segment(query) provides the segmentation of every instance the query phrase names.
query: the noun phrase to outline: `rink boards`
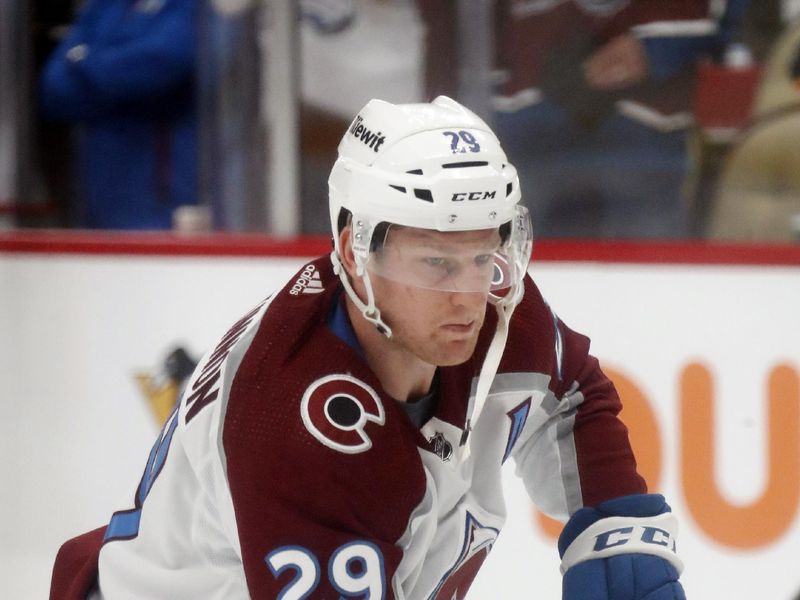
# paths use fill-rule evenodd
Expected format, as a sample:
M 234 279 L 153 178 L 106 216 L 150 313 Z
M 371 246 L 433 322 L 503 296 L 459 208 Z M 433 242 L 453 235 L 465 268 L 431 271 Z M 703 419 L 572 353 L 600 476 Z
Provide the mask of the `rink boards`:
M 759 597 L 789 600 L 800 588 L 796 562 L 800 539 L 800 252 L 797 247 L 768 248 L 541 243 L 530 270 L 550 304 L 568 325 L 592 337 L 592 350 L 618 385 L 626 405 L 623 413 L 644 474 L 653 489 L 665 493 L 682 522 L 678 548 L 687 566 L 684 579 L 689 597 L 710 599 Z M 307 258 L 331 247 L 323 240 L 270 244 L 253 238 L 202 242 L 159 238 L 71 236 L 53 242 L 0 236 L 0 379 L 4 384 L 0 433 L 4 459 L 0 465 L 3 533 L 0 537 L 0 574 L 10 597 L 45 597 L 53 558 L 61 540 L 104 523 L 113 510 L 126 503 L 136 483 L 159 425 L 133 379 L 136 372 L 153 369 L 176 343 L 198 356 L 236 319 L 301 268 Z M 560 597 L 555 525 L 539 518 L 510 469 L 505 475 L 509 520 L 472 590 L 470 599 Z

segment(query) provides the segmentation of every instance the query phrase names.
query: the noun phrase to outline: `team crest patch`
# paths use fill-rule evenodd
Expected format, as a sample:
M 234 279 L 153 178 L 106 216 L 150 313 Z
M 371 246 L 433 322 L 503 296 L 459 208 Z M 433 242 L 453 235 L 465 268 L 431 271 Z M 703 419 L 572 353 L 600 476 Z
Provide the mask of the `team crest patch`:
M 353 454 L 364 452 L 371 448 L 372 442 L 366 431 L 369 422 L 381 426 L 385 421 L 384 409 L 377 393 L 367 384 L 349 375 L 337 374 L 323 377 L 312 383 L 304 394 L 301 403 L 301 416 L 306 429 L 325 446 L 342 453 Z
M 452 444 L 449 442 L 441 432 L 436 432 L 435 435 L 428 440 L 432 450 L 442 461 L 447 462 L 452 458 L 453 450 Z

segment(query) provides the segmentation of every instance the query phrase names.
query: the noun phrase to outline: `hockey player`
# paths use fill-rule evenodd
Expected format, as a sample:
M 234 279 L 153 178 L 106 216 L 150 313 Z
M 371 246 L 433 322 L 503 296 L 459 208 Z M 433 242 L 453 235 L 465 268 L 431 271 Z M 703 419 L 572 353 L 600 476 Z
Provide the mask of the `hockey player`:
M 334 237 L 334 252 L 305 265 L 283 288 L 241 318 L 200 362 L 150 455 L 145 472 L 128 507 L 113 514 L 107 527 L 67 542 L 56 559 L 51 598 L 205 598 L 277 598 L 462 599 L 504 523 L 501 465 L 512 459 L 534 502 L 546 513 L 567 522 L 559 541 L 566 599 L 683 600 L 675 546 L 676 522 L 662 496 L 650 494 L 636 470 L 614 387 L 588 353 L 589 339 L 572 331 L 553 314 L 526 271 L 531 251 L 531 223 L 520 201 L 518 178 L 490 129 L 476 115 L 449 98 L 439 97 L 430 104 L 393 105 L 376 99 L 368 102 L 345 134 L 330 179 L 330 213 Z

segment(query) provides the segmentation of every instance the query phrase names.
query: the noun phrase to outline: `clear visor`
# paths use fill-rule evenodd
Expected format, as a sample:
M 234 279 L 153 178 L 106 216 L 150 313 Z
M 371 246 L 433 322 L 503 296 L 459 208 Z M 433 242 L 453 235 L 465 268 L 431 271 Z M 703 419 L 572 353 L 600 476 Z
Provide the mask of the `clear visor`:
M 468 292 L 490 294 L 501 297 L 524 276 L 529 261 L 532 241 L 530 222 L 527 209 L 518 206 L 517 216 L 512 222 L 500 228 L 469 231 L 443 232 L 418 228 L 390 225 L 383 244 L 370 253 L 366 266 L 371 277 L 378 276 L 414 287 L 449 292 Z

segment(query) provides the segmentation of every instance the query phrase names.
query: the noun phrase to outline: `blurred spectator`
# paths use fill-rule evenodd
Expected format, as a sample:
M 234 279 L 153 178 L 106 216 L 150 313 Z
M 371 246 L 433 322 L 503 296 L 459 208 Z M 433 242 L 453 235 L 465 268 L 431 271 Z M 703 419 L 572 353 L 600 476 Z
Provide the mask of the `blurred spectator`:
M 77 224 L 78 215 L 74 214 L 75 206 L 74 198 L 76 193 L 74 177 L 75 169 L 72 160 L 72 132 L 69 123 L 50 121 L 44 122 L 37 119 L 34 127 L 32 149 L 33 156 L 32 166 L 36 169 L 37 191 L 44 199 L 48 210 L 46 219 L 26 219 L 24 215 L 18 215 L 17 223 L 24 225 L 70 226 Z M 37 0 L 31 4 L 31 20 L 33 63 L 32 83 L 39 79 L 48 58 L 65 36 L 76 14 L 71 3 L 61 0 Z M 43 161 L 44 156 L 48 158 L 47 163 Z
M 166 229 L 171 227 L 174 208 L 197 202 L 197 137 L 195 111 L 195 21 L 196 3 L 192 0 L 88 0 L 68 34 L 48 60 L 41 81 L 41 107 L 46 118 L 79 124 L 78 156 L 79 170 L 78 182 L 83 203 L 78 225 L 91 228 L 136 229 Z
M 210 207 L 215 228 L 231 232 L 264 229 L 264 208 L 267 202 L 268 152 L 262 104 L 264 91 L 262 57 L 259 42 L 267 37 L 260 32 L 266 20 L 260 17 L 264 5 L 252 0 L 232 1 L 212 0 L 199 5 L 197 64 L 198 118 L 200 127 L 199 166 L 199 188 L 200 202 Z
M 274 152 L 292 152 L 291 148 L 271 148 L 275 140 L 269 126 L 275 117 L 270 103 L 283 93 L 271 85 L 270 73 L 280 72 L 290 62 L 300 80 L 316 69 L 318 87 L 327 98 L 339 96 L 336 86 L 342 80 L 341 57 L 335 48 L 326 47 L 322 62 L 318 53 L 307 53 L 305 44 L 297 55 L 286 56 L 274 42 L 275 29 L 284 26 L 270 10 L 275 4 L 254 0 L 212 0 L 201 5 L 199 12 L 198 87 L 200 134 L 200 197 L 211 209 L 216 228 L 237 231 L 257 231 L 266 228 L 274 205 L 278 211 L 288 198 L 273 195 L 271 186 Z M 310 106 L 303 101 L 299 127 L 304 146 L 300 177 L 303 195 L 309 202 L 302 207 L 303 230 L 328 231 L 330 226 L 326 208 L 320 211 L 320 197 L 327 204 L 327 176 L 336 157 L 336 146 L 349 121 L 342 121 Z M 297 45 L 306 41 L 308 35 L 328 41 L 340 39 L 358 21 L 356 0 L 300 0 L 297 4 L 299 16 Z
M 750 124 L 733 142 L 725 155 L 712 195 L 707 233 L 710 238 L 743 241 L 800 241 L 800 108 L 800 19 L 796 19 L 773 43 L 763 63 L 762 76 L 756 93 Z
M 302 222 L 305 233 L 325 234 L 331 229 L 327 209 L 328 177 L 331 167 L 337 156 L 337 147 L 354 114 L 372 98 L 380 97 L 395 103 L 419 102 L 423 100 L 421 87 L 422 28 L 414 0 L 358 0 L 354 2 L 341 2 L 337 13 L 342 16 L 335 24 L 317 25 L 319 17 L 314 18 L 310 11 L 318 2 L 300 3 L 305 18 L 301 28 L 301 117 L 300 121 L 302 157 L 301 186 L 303 201 Z
M 773 48 L 774 43 L 790 22 L 800 16 L 800 3 L 796 0 L 751 0 L 748 6 L 743 19 L 739 36 L 740 40 L 750 49 L 756 61 L 762 62 L 767 59 Z
M 687 129 L 691 122 L 690 108 L 698 60 L 720 55 L 748 0 L 731 0 L 727 3 L 675 0 L 497 0 L 495 15 L 495 63 L 500 71 L 494 101 L 496 131 L 520 173 L 523 195 L 532 212 L 536 234 L 557 237 L 682 237 L 688 232 L 687 207 L 683 192 L 688 167 Z M 456 91 L 461 70 L 457 58 L 459 34 L 454 26 L 455 0 L 417 0 L 427 24 L 427 88 L 429 96 Z
M 16 65 L 6 57 L 14 56 L 14 47 L 16 40 L 13 34 L 18 23 L 13 4 L 1 3 L 0 8 L 0 229 L 6 228 L 11 222 L 8 216 L 17 198 L 18 191 L 17 172 L 17 156 L 19 152 L 19 137 L 18 127 L 19 115 L 14 73 Z

